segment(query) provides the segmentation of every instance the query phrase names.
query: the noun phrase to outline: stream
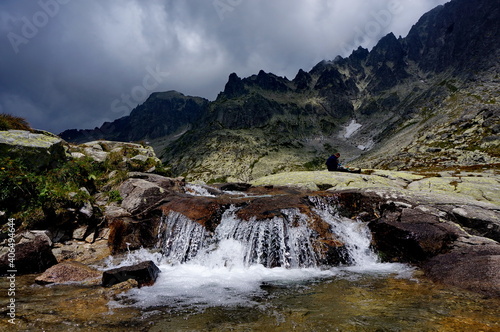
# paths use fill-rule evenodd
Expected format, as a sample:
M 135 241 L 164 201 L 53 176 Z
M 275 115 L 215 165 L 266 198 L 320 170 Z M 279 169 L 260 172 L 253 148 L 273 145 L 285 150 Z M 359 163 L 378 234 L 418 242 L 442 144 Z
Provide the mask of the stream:
M 253 220 L 247 221 L 239 220 L 236 215 L 238 209 L 233 206 L 225 211 L 217 228 L 211 232 L 180 214 L 172 212 L 162 218 L 157 248 L 150 250 L 142 249 L 128 253 L 121 258 L 110 257 L 97 266 L 101 271 L 152 259 L 161 271 L 154 285 L 111 294 L 108 288 L 72 284 L 44 286 L 34 284 L 35 275 L 17 276 L 16 281 L 16 325 L 8 323 L 7 308 L 3 304 L 0 330 L 5 331 L 449 331 L 500 331 L 500 300 L 461 290 L 432 283 L 424 278 L 419 270 L 406 264 L 380 262 L 376 253 L 371 249 L 371 235 L 365 223 L 338 216 L 333 209 L 318 207 L 315 213 L 328 223 L 345 247 L 344 263 L 335 267 L 322 265 L 310 241 L 311 231 L 307 226 L 307 216 L 294 209 L 283 211 L 283 216 L 264 221 Z M 7 279 L 2 277 L 0 301 L 8 304 L 7 290 L 9 286 Z

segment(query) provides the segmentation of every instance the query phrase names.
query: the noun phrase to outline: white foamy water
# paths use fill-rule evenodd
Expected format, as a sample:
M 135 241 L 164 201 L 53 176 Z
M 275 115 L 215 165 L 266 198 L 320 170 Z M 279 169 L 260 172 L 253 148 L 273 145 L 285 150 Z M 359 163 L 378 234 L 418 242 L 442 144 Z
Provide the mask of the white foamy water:
M 318 208 L 315 213 L 331 225 L 333 231 L 346 246 L 350 263 L 349 266 L 333 267 L 320 267 L 311 242 L 312 231 L 307 227 L 307 217 L 294 209 L 284 210 L 284 217 L 265 221 L 241 221 L 236 216 L 236 208 L 232 207 L 225 212 L 220 225 L 211 233 L 198 224 L 177 213 L 170 213 L 163 221 L 166 225 L 164 238 L 162 239 L 163 257 L 158 261 L 158 253 L 149 253 L 146 249 L 131 255 L 127 262 L 150 260 L 157 262 L 161 271 L 157 280 L 153 286 L 134 289 L 127 293 L 127 297 L 135 302 L 136 306 L 145 307 L 166 306 L 177 310 L 189 308 L 193 309 L 217 306 L 251 306 L 256 304 L 255 300 L 266 295 L 267 291 L 262 288 L 262 284 L 284 286 L 306 281 L 330 278 L 348 278 L 358 274 L 399 274 L 405 277 L 411 277 L 411 268 L 401 264 L 379 263 L 375 254 L 370 248 L 370 233 L 365 225 L 359 221 L 338 217 L 333 210 L 317 201 Z

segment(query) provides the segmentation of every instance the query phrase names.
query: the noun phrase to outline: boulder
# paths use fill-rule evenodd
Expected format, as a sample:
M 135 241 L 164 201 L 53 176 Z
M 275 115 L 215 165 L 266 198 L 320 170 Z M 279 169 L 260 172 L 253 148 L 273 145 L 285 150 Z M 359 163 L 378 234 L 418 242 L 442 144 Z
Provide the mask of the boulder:
M 122 157 L 123 162 L 136 161 L 134 162 L 146 163 L 151 159 L 152 163 L 158 165 L 162 163 L 157 157 L 152 147 L 134 143 L 100 140 L 98 141 L 93 141 L 82 144 L 81 145 L 72 147 L 71 154 L 77 158 L 81 157 L 81 154 L 92 158 L 98 162 L 104 162 L 109 158 L 112 153 Z
M 159 273 L 161 272 L 157 266 L 151 261 L 146 261 L 135 265 L 122 267 L 105 271 L 102 277 L 102 285 L 105 287 L 109 287 L 114 285 L 128 280 L 133 279 L 137 281 L 139 287 L 145 286 L 149 286 L 153 285 L 157 278 Z
M 447 284 L 482 293 L 488 296 L 500 297 L 500 244 L 480 237 L 462 237 L 451 251 L 433 257 L 423 264 L 423 268 L 427 275 L 434 281 Z
M 0 131 L 0 155 L 9 157 L 15 159 L 21 160 L 25 166 L 32 170 L 42 170 L 54 167 L 66 158 L 66 149 L 67 143 L 59 137 L 49 133 L 40 131 L 34 132 L 19 130 L 10 130 L 6 131 Z
M 120 194 L 123 199 L 121 205 L 125 210 L 132 214 L 138 213 L 161 201 L 167 194 L 165 189 L 154 183 L 141 179 L 132 178 L 127 180 L 120 186 L 119 190 Z
M 441 222 L 437 216 L 431 213 L 425 212 L 418 209 L 404 208 L 402 210 L 389 208 L 383 212 L 382 217 L 368 224 L 372 232 L 372 234 L 375 246 L 383 255 L 386 260 L 393 261 L 417 263 L 421 262 L 440 253 L 462 234 L 466 234 L 456 226 L 450 223 Z
M 93 264 L 97 261 L 104 259 L 110 255 L 111 253 L 108 243 L 107 237 L 105 232 L 110 230 L 106 228 L 101 230 L 102 235 L 98 235 L 97 239 L 92 243 L 88 243 L 81 241 L 67 241 L 63 243 L 56 243 L 52 252 L 59 262 L 64 261 L 77 261 L 86 264 Z
M 51 250 L 52 242 L 47 234 L 42 231 L 29 231 L 31 232 L 26 232 L 17 237 L 17 242 L 15 245 L 15 258 L 14 262 L 9 262 L 9 247 L 5 243 L 0 252 L 0 270 L 4 273 L 9 270 L 16 270 L 18 274 L 22 274 L 39 273 L 44 271 L 53 265 L 57 264 L 57 260 Z
M 57 284 L 73 282 L 90 283 L 98 284 L 102 276 L 102 272 L 92 268 L 82 263 L 74 261 L 65 261 L 51 267 L 35 279 L 35 282 L 39 284 Z
M 111 252 L 113 254 L 124 252 L 130 249 L 138 249 L 142 247 L 151 248 L 155 246 L 158 240 L 158 226 L 160 222 L 160 216 L 144 219 L 134 219 L 129 217 L 117 218 L 110 221 L 109 226 L 108 245 Z

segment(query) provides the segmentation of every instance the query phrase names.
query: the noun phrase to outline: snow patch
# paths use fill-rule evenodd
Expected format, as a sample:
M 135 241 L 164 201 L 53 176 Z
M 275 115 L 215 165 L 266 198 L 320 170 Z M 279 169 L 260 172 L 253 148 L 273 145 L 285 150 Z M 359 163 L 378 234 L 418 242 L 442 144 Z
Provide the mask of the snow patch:
M 363 126 L 355 121 L 354 119 L 345 127 L 345 131 L 343 135 L 344 138 L 349 138 L 358 130 Z

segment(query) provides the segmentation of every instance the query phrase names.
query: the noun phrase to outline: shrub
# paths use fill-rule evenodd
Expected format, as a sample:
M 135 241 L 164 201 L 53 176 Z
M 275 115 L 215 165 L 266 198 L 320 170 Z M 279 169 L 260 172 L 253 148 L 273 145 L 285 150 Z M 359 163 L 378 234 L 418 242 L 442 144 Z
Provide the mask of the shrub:
M 0 130 L 3 131 L 12 129 L 19 130 L 23 130 L 32 131 L 32 128 L 24 118 L 19 117 L 4 113 L 0 113 Z
M 98 163 L 93 162 L 90 158 L 73 159 L 56 168 L 43 172 L 37 172 L 26 168 L 19 160 L 6 157 L 0 157 L 0 206 L 9 216 L 13 216 L 22 224 L 22 228 L 28 228 L 49 220 L 54 222 L 58 220 L 51 220 L 69 209 L 78 209 L 85 202 L 92 199 L 91 194 L 101 186 L 103 181 L 103 171 Z

